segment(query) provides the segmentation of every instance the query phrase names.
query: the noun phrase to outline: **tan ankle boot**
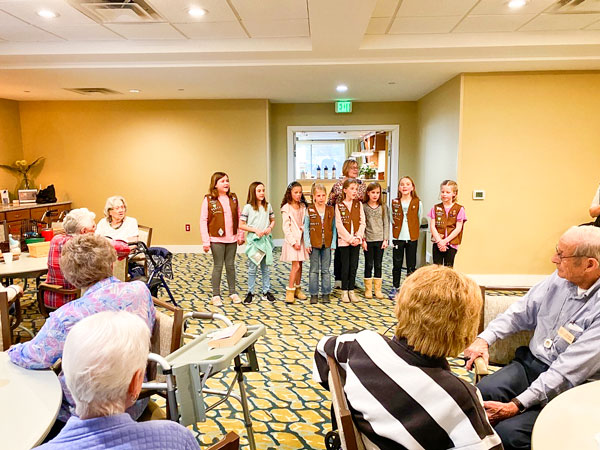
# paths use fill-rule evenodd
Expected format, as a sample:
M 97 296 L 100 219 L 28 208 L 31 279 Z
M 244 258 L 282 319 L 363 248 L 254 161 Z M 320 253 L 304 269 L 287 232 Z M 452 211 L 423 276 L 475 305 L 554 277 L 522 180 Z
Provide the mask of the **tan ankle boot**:
M 349 292 L 348 290 L 348 295 L 351 302 L 357 302 L 359 301 L 359 297 L 357 295 L 354 291 L 355 290 L 350 290 Z
M 286 293 L 285 302 L 289 304 L 291 304 L 295 303 L 295 293 L 296 289 L 287 287 L 286 289 Z
M 373 280 L 372 278 L 364 278 L 365 294 L 365 298 L 369 299 L 373 298 L 372 292 Z
M 350 299 L 349 296 L 348 291 L 342 291 L 341 300 L 341 302 L 346 303 L 350 303 Z
M 300 285 L 296 285 L 295 288 L 295 298 L 296 298 L 300 300 L 306 300 L 307 298 L 307 296 L 302 292 L 301 287 Z
M 382 278 L 375 278 L 373 279 L 374 289 L 374 294 L 377 299 L 383 299 L 384 297 L 383 293 L 382 292 Z

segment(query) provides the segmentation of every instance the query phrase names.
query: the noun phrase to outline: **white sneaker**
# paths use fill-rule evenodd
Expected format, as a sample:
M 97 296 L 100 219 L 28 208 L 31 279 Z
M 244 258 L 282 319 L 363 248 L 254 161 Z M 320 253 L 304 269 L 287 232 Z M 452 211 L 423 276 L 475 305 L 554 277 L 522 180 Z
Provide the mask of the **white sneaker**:
M 230 298 L 234 304 L 237 304 L 242 303 L 242 299 L 240 298 L 238 294 L 234 294 L 230 296 Z
M 221 297 L 217 295 L 218 296 L 213 296 L 211 300 L 212 305 L 217 306 L 223 306 L 223 303 Z

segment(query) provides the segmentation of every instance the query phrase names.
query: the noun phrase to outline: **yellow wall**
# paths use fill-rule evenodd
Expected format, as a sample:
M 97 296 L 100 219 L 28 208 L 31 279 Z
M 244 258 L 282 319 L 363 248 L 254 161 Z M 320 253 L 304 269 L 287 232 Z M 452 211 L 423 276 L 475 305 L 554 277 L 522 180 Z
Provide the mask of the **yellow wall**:
M 445 179 L 456 179 L 457 175 L 460 122 L 460 111 L 462 76 L 457 76 L 425 96 L 418 101 L 418 133 L 419 141 L 418 166 L 414 179 L 418 194 L 423 203 L 425 217 L 432 206 L 439 201 L 439 184 Z
M 360 125 L 391 125 L 398 124 L 400 128 L 399 145 L 399 167 L 400 173 L 413 173 L 416 169 L 417 140 L 416 113 L 416 102 L 390 102 L 368 103 L 354 102 L 352 114 L 335 114 L 333 103 L 306 104 L 279 104 L 275 103 L 270 105 L 271 180 L 270 195 L 269 200 L 272 201 L 279 225 L 281 221 L 279 213 L 279 206 L 287 184 L 287 126 Z M 276 225 L 274 237 L 282 238 L 281 227 Z
M 21 136 L 21 131 L 19 113 L 19 103 L 11 100 L 0 99 L 0 164 L 12 165 L 16 160 L 23 159 L 23 154 Z M 20 179 L 16 177 L 10 172 L 0 168 L 0 189 L 8 189 L 12 195 L 17 188 Z
M 465 205 L 468 218 L 463 243 L 457 257 L 457 267 L 469 273 L 550 273 L 554 267 L 549 261 L 558 237 L 570 226 L 590 221 L 588 209 L 600 178 L 600 116 L 597 111 L 600 100 L 600 73 L 539 73 L 535 74 L 485 74 L 464 76 L 462 132 L 459 154 L 458 180 L 461 191 L 461 202 Z M 472 189 L 485 189 L 486 201 L 471 201 Z
M 248 184 L 256 178 L 266 178 L 268 165 L 267 100 L 200 100 L 178 101 L 163 101 L 36 102 L 20 103 L 24 155 L 28 160 L 43 155 L 47 160 L 38 182 L 44 185 L 54 183 L 59 199 L 71 199 L 76 207 L 88 207 L 100 217 L 107 196 L 123 194 L 129 203 L 129 215 L 154 228 L 153 243 L 187 245 L 200 244 L 199 223 L 200 205 L 214 171 L 225 171 L 230 175 L 233 191 L 245 202 Z M 184 232 L 185 223 L 191 224 L 192 232 Z

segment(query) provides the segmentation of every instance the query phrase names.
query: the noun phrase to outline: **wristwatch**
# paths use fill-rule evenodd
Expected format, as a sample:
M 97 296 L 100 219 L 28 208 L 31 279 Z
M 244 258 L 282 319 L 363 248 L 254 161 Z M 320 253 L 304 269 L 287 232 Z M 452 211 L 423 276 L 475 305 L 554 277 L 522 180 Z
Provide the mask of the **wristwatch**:
M 517 406 L 519 413 L 523 413 L 527 408 L 525 408 L 523 404 L 516 398 L 513 398 L 509 401 L 513 403 Z

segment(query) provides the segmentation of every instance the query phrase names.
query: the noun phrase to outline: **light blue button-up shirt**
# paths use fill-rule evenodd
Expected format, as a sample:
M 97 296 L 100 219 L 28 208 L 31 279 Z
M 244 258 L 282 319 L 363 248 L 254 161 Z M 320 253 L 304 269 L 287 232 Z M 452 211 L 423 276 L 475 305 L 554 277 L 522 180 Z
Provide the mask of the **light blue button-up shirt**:
M 555 271 L 553 274 L 535 286 L 522 298 L 511 305 L 508 310 L 493 320 L 479 336 L 491 345 L 497 340 L 523 330 L 534 330 L 534 334 L 529 344 L 529 348 L 535 357 L 549 365 L 549 369 L 543 373 L 522 393 L 517 398 L 526 408 L 538 404 L 543 405 L 560 393 L 582 383 L 589 378 L 597 378 L 596 374 L 600 371 L 600 279 L 596 280 L 593 286 L 580 294 L 576 285 L 560 277 Z M 574 340 L 571 344 L 557 333 L 562 326 L 573 336 Z

